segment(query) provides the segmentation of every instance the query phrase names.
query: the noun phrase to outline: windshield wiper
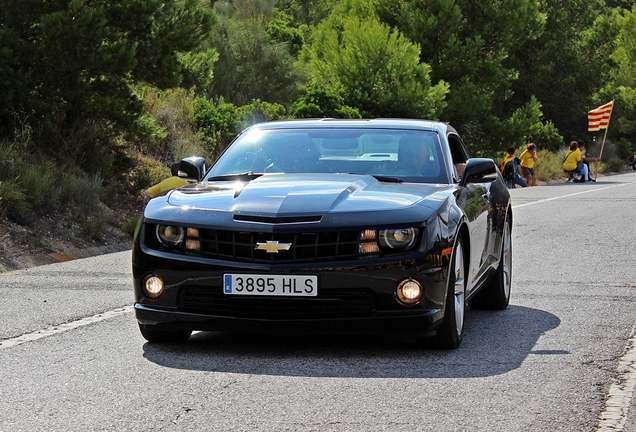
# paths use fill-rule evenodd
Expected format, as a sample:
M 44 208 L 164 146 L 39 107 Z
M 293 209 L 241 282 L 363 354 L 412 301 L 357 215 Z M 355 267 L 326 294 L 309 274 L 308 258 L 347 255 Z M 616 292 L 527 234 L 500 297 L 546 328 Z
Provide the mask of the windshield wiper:
M 262 173 L 254 173 L 250 172 L 239 173 L 222 175 L 210 177 L 207 180 L 208 182 L 213 181 L 250 181 L 255 179 L 263 175 Z
M 402 183 L 403 181 L 401 178 L 397 177 L 386 176 L 380 175 L 371 175 L 379 181 L 383 182 L 387 182 Z

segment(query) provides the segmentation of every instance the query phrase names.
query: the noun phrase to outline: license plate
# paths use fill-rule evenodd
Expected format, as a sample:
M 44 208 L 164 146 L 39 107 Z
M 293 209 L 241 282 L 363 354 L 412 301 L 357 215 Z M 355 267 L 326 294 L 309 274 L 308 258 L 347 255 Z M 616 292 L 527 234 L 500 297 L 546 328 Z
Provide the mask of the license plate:
M 318 279 L 317 276 L 303 275 L 274 275 L 252 274 L 224 274 L 224 294 L 235 295 L 257 295 L 280 296 L 295 296 L 308 297 L 317 296 Z

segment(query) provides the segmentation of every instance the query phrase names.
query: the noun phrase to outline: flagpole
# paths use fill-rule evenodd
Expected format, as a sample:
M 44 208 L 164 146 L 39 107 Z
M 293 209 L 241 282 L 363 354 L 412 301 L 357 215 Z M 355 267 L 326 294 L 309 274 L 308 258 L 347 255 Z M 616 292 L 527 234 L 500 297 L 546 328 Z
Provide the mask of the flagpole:
M 612 99 L 612 103 L 609 116 L 602 143 L 599 155 L 599 161 L 602 157 L 602 155 L 609 127 L 609 124 L 613 110 L 614 103 L 615 99 Z M 598 168 L 596 171 L 594 180 L 596 180 L 598 173 Z
M 600 151 L 599 158 L 603 157 L 602 156 L 603 151 L 606 138 L 609 127 L 609 122 L 611 121 L 611 117 L 613 110 L 614 102 L 614 98 L 612 101 L 612 105 L 610 111 L 610 113 L 608 119 L 607 127 L 605 128 L 605 132 Z

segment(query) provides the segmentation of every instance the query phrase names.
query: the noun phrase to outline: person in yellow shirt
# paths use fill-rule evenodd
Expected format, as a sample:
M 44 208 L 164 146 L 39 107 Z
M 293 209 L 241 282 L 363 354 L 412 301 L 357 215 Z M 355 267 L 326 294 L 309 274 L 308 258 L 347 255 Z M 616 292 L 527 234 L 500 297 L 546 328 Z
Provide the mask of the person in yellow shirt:
M 563 171 L 574 171 L 582 176 L 580 178 L 573 180 L 577 183 L 584 183 L 587 181 L 593 181 L 590 177 L 589 169 L 585 162 L 585 158 L 581 150 L 582 146 L 577 142 L 573 140 L 570 144 L 570 149 L 565 156 L 565 160 L 563 162 Z M 596 158 L 591 158 L 594 163 Z
M 582 162 L 582 154 L 578 147 L 577 141 L 571 141 L 569 149 L 564 161 L 563 166 L 564 171 L 575 171 L 582 176 L 581 177 L 580 180 L 576 179 L 573 181 L 578 182 L 585 182 L 586 177 L 586 166 Z
M 179 177 L 179 169 L 181 163 L 177 162 L 172 165 L 171 171 L 172 176 L 153 186 L 146 190 L 144 194 L 149 197 L 152 198 L 163 192 L 185 185 L 190 184 L 187 180 Z
M 536 154 L 537 150 L 536 144 L 530 143 L 526 145 L 526 149 L 519 157 L 522 174 L 526 179 L 527 184 L 530 186 L 536 186 L 537 182 L 536 174 L 534 169 L 534 165 L 538 159 Z

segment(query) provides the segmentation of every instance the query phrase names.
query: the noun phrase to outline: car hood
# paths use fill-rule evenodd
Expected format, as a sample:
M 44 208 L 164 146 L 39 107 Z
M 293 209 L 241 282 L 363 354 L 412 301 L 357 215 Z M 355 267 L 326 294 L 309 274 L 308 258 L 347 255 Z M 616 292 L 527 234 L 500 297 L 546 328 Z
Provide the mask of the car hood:
M 175 190 L 166 198 L 169 205 L 219 211 L 226 211 L 265 215 L 287 215 L 320 214 L 336 212 L 352 212 L 398 210 L 404 209 L 419 203 L 435 210 L 443 198 L 439 192 L 448 189 L 447 185 L 442 186 L 427 184 L 381 182 L 371 176 L 365 176 L 345 174 L 273 174 L 262 176 L 248 182 L 218 181 Z

